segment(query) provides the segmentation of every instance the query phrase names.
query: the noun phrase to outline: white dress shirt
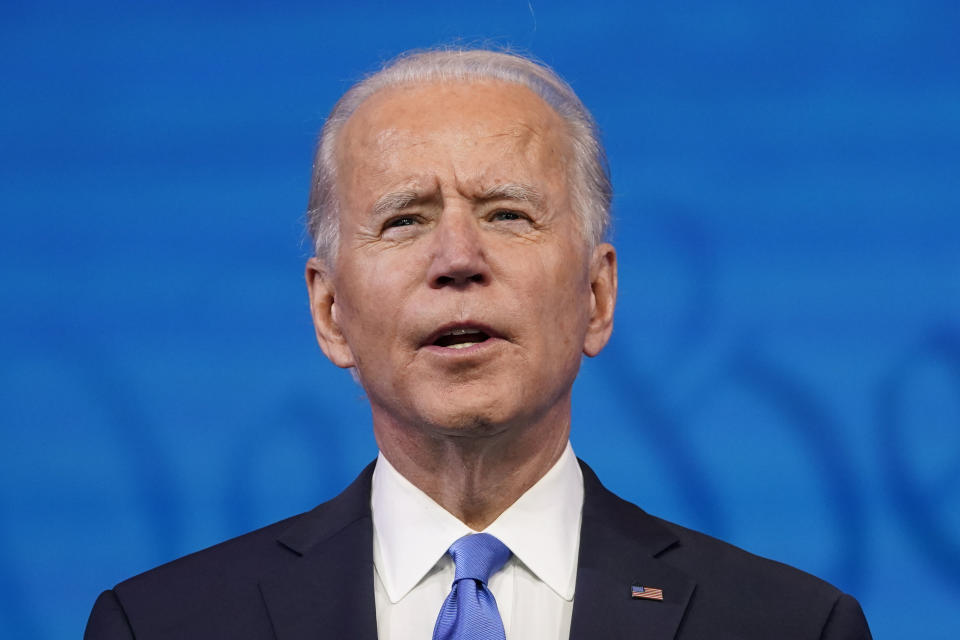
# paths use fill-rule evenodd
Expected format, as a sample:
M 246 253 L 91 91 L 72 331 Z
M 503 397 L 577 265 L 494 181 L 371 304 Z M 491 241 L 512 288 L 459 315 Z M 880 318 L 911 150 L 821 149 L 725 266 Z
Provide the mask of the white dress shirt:
M 584 494 L 582 474 L 569 442 L 563 454 L 547 473 L 483 531 L 500 539 L 514 554 L 503 567 L 490 578 L 488 586 L 496 600 L 503 621 L 507 640 L 566 640 L 569 636 L 578 558 L 581 515 Z M 439 611 L 451 588 L 455 573 L 454 564 L 446 551 L 455 540 L 474 531 L 409 482 L 380 454 L 373 474 L 371 502 L 374 536 L 374 589 L 379 640 L 430 640 Z

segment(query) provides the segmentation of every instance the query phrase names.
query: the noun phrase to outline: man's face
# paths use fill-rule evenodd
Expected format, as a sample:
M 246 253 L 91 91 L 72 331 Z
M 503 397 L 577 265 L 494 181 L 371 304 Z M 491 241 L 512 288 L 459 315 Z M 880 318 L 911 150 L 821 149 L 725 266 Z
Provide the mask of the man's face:
M 609 337 L 610 319 L 598 321 L 596 315 L 612 315 L 615 269 L 612 246 L 604 245 L 589 253 L 577 216 L 572 212 L 568 183 L 571 150 L 564 121 L 526 87 L 496 82 L 460 82 L 385 89 L 363 102 L 344 127 L 337 148 L 337 190 L 341 206 L 339 252 L 332 270 L 313 260 L 308 268 L 314 315 L 324 353 L 338 366 L 355 366 L 373 408 L 375 425 L 388 422 L 447 433 L 496 433 L 515 425 L 555 418 L 567 421 L 570 392 L 582 351 L 594 356 Z M 598 304 L 596 281 L 600 279 L 603 299 Z

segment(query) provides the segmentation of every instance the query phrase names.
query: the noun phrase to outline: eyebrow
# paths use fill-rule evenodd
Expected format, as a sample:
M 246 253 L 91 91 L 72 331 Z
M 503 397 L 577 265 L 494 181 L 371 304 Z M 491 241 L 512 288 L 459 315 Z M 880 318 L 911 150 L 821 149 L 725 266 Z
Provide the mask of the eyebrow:
M 504 200 L 529 203 L 536 207 L 542 206 L 543 197 L 540 191 L 532 186 L 520 183 L 502 183 L 482 190 L 474 198 L 481 202 Z M 415 190 L 403 190 L 384 194 L 373 205 L 373 216 L 377 218 L 385 217 L 409 207 L 413 203 L 424 200 L 427 196 Z
M 534 187 L 529 185 L 518 183 L 503 183 L 491 187 L 484 190 L 478 194 L 477 199 L 481 201 L 502 200 L 509 200 L 529 203 L 537 207 L 541 206 L 543 202 L 543 197 L 540 191 Z
M 373 216 L 378 217 L 387 216 L 397 211 L 403 210 L 415 201 L 422 199 L 422 195 L 416 191 L 410 190 L 404 190 L 385 194 L 377 199 L 373 207 Z

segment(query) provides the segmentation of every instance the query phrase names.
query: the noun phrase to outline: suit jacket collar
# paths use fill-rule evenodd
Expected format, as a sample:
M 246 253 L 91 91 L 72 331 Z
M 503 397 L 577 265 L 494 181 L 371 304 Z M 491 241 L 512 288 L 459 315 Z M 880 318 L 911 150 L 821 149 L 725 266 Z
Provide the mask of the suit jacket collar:
M 589 466 L 581 461 L 585 492 L 577 576 L 570 640 L 631 638 L 640 637 L 650 640 L 674 638 L 694 589 L 694 581 L 659 557 L 678 542 L 676 536 L 659 521 L 605 489 Z M 298 557 L 292 564 L 261 580 L 260 588 L 278 640 L 292 640 L 322 637 L 341 637 L 362 640 L 375 640 L 377 635 L 373 587 L 372 524 L 370 509 L 372 462 L 342 494 L 302 516 L 277 541 Z M 631 599 L 630 585 L 638 583 L 663 590 L 664 601 Z
M 679 542 L 675 534 L 660 522 L 634 505 L 619 498 L 604 488 L 589 466 L 581 461 L 585 492 L 576 587 L 570 640 L 637 638 L 664 640 L 675 637 L 696 584 L 690 577 L 665 562 L 661 556 Z M 631 584 L 662 589 L 664 601 L 631 598 Z
M 299 557 L 283 569 L 261 580 L 260 588 L 277 640 L 302 640 L 327 637 L 376 640 L 377 632 L 373 585 L 372 536 L 372 521 L 370 511 L 370 487 L 374 463 L 371 463 L 343 493 L 300 517 L 293 526 L 281 535 L 278 542 Z

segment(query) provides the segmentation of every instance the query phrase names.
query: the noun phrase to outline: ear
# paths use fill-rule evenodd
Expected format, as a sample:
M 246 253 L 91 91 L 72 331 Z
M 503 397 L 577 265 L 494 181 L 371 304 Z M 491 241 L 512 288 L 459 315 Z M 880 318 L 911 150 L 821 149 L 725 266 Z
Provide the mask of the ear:
M 582 353 L 591 357 L 596 356 L 608 342 L 613 328 L 613 319 L 617 293 L 617 270 L 616 253 L 614 247 L 608 243 L 602 243 L 594 250 L 590 265 L 591 311 Z
M 305 277 L 309 296 L 311 313 L 319 346 L 330 361 L 338 367 L 347 368 L 355 366 L 353 354 L 338 323 L 334 284 L 329 269 L 315 256 L 306 262 Z

